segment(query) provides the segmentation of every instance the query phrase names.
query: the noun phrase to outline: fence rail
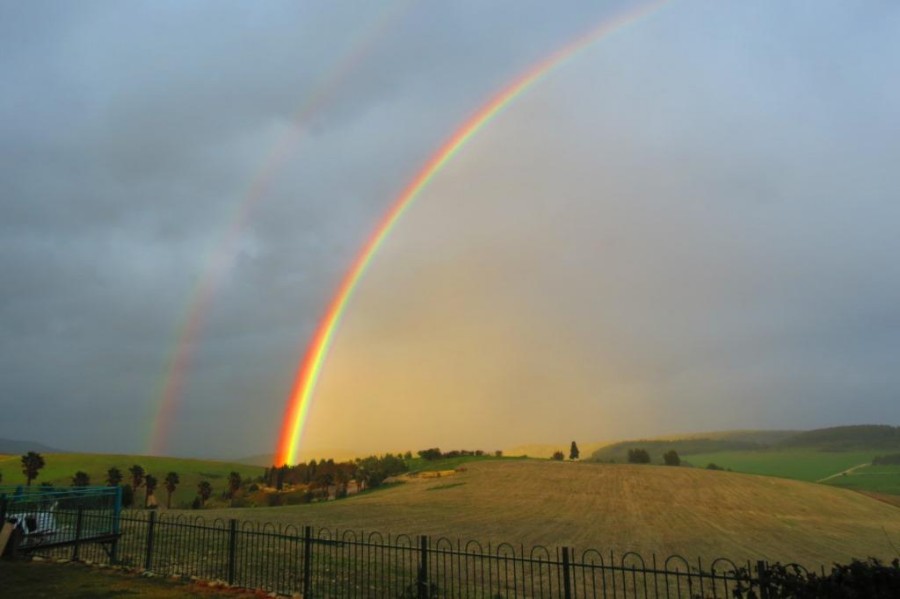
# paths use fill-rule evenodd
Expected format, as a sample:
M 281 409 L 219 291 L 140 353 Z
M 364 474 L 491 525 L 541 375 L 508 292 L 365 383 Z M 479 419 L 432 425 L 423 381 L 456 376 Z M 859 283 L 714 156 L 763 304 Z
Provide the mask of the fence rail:
M 77 558 L 99 563 L 116 563 L 152 571 L 161 575 L 223 580 L 231 585 L 311 598 L 368 598 L 437 599 L 464 597 L 494 599 L 519 597 L 540 598 L 732 598 L 753 587 L 758 597 L 766 597 L 766 566 L 763 562 L 739 564 L 723 558 L 706 564 L 674 555 L 660 561 L 654 555 L 648 562 L 634 552 L 618 556 L 592 549 L 577 552 L 571 548 L 524 547 L 503 543 L 496 545 L 420 536 L 382 534 L 257 523 L 140 511 L 120 515 L 121 534 L 113 551 L 91 543 L 36 551 L 49 557 Z M 61 521 L 73 521 L 79 515 L 60 512 Z

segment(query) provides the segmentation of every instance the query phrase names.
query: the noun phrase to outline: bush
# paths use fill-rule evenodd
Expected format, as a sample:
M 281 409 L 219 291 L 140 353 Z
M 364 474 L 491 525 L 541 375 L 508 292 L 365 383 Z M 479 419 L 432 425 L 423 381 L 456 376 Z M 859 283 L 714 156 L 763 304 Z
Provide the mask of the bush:
M 900 453 L 895 453 L 882 456 L 878 456 L 873 459 L 872 464 L 875 465 L 900 465 Z
M 723 470 L 723 468 L 714 463 L 710 462 L 706 467 L 706 469 L 711 470 Z
M 190 505 L 191 509 L 196 510 L 198 510 L 202 508 L 202 503 L 199 497 L 200 496 L 196 496 Z
M 666 452 L 663 456 L 664 463 L 668 466 L 677 466 L 681 465 L 681 461 L 678 454 L 675 450 L 671 450 Z
M 649 453 L 644 449 L 637 448 L 633 449 L 628 449 L 628 462 L 634 464 L 649 464 L 651 461 Z
M 736 598 L 755 599 L 764 596 L 803 599 L 836 598 L 895 599 L 900 588 L 900 561 L 896 558 L 889 564 L 884 564 L 877 559 L 871 557 L 866 562 L 854 559 L 847 565 L 833 564 L 830 574 L 808 572 L 794 565 L 785 565 L 778 563 L 769 565 L 765 574 L 767 590 L 764 595 L 758 580 L 751 582 L 746 568 L 740 569 L 736 574 L 745 579 L 738 584 L 733 594 Z
M 420 458 L 427 460 L 433 460 L 440 459 L 442 456 L 441 450 L 438 448 L 428 448 L 430 449 L 420 450 L 417 452 Z
M 557 451 L 553 454 L 551 459 L 557 461 L 561 461 L 564 459 L 564 455 L 562 451 Z

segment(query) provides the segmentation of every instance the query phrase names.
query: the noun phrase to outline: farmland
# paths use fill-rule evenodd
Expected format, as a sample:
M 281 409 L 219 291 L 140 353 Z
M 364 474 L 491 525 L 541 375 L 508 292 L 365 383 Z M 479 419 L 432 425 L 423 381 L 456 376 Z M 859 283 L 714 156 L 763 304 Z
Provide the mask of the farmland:
M 839 473 L 855 466 L 870 463 L 879 452 L 873 451 L 827 452 L 811 450 L 787 450 L 728 451 L 687 455 L 683 459 L 698 467 L 704 467 L 710 463 L 738 472 L 771 476 L 814 482 Z
M 847 490 L 790 480 L 688 468 L 535 461 L 494 460 L 467 464 L 467 470 L 442 479 L 421 478 L 384 490 L 334 502 L 276 508 L 205 510 L 203 516 L 313 525 L 332 528 L 429 535 L 529 545 L 595 547 L 605 550 L 711 557 L 724 556 L 740 559 L 763 559 L 821 564 L 868 556 L 889 557 L 895 554 L 889 543 L 900 544 L 900 509 Z

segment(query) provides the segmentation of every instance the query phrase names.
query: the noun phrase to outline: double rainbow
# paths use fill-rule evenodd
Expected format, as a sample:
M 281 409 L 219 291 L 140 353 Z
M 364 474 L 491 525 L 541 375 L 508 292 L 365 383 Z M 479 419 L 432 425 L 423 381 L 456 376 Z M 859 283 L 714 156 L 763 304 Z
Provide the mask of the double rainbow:
M 473 136 L 507 106 L 539 80 L 583 50 L 610 33 L 649 15 L 664 4 L 666 0 L 659 0 L 605 21 L 581 37 L 561 48 L 531 68 L 504 88 L 465 122 L 432 156 L 394 202 L 380 221 L 342 281 L 303 358 L 291 392 L 274 459 L 277 465 L 296 463 L 304 428 L 307 422 L 312 398 L 326 358 L 349 301 L 373 258 L 392 230 L 420 193 L 436 175 Z
M 344 83 L 359 71 L 374 47 L 386 38 L 413 6 L 411 0 L 394 0 L 379 11 L 376 18 L 357 35 L 349 37 L 351 42 L 333 69 L 313 85 L 291 120 L 289 129 L 276 143 L 227 222 L 227 228 L 206 259 L 204 272 L 191 292 L 187 307 L 176 331 L 176 340 L 165 362 L 165 373 L 157 394 L 157 401 L 153 403 L 147 451 L 151 455 L 161 455 L 165 453 L 171 427 L 181 400 L 191 362 L 203 328 L 204 322 L 221 282 L 233 263 L 244 231 L 256 206 L 261 203 L 277 173 L 290 157 L 292 150 L 303 136 L 309 123 L 334 99 Z

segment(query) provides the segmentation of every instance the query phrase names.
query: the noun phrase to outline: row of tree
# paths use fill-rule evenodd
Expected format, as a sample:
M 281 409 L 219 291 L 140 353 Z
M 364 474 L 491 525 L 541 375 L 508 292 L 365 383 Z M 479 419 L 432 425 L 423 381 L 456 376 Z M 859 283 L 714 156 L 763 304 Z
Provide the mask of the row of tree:
M 629 449 L 627 455 L 628 463 L 637 464 L 647 464 L 651 463 L 651 458 L 649 453 L 647 450 L 640 448 L 635 448 L 633 449 Z M 663 454 L 663 464 L 670 466 L 681 466 L 681 461 L 680 457 L 676 450 L 669 450 Z
M 107 486 L 116 487 L 121 485 L 123 489 L 123 507 L 131 507 L 134 503 L 134 497 L 140 488 L 144 488 L 144 506 L 155 506 L 155 493 L 159 485 L 157 477 L 145 470 L 141 465 L 136 464 L 127 469 L 129 478 L 127 483 L 122 485 L 126 475 L 117 467 L 112 467 L 107 470 L 105 482 Z M 39 473 L 47 464 L 44 458 L 40 453 L 29 451 L 21 457 L 22 470 L 28 487 L 38 477 Z M 167 508 L 171 507 L 172 496 L 181 482 L 178 472 L 170 471 L 164 477 L 162 482 L 167 494 L 166 503 Z M 224 496 L 228 499 L 233 499 L 244 483 L 239 472 L 230 472 Z M 201 508 L 212 495 L 213 491 L 212 485 L 204 480 L 198 484 L 197 501 Z M 90 475 L 86 472 L 78 470 L 71 478 L 71 487 L 86 487 L 91 485 Z M 52 486 L 50 482 L 41 485 Z
M 580 456 L 580 452 L 577 445 L 575 441 L 572 441 L 570 446 L 569 457 L 570 460 L 577 460 Z M 564 460 L 565 454 L 561 451 L 555 451 L 551 458 L 553 460 L 560 461 Z
M 359 490 L 378 487 L 388 478 L 408 471 L 408 465 L 403 456 L 388 453 L 382 456 L 371 456 L 350 461 L 336 462 L 332 459 L 318 461 L 312 460 L 292 466 L 271 467 L 264 470 L 263 481 L 280 492 L 286 486 L 306 485 L 312 488 L 327 489 L 332 486 L 337 486 L 337 496 L 345 494 L 348 483 L 355 482 Z

